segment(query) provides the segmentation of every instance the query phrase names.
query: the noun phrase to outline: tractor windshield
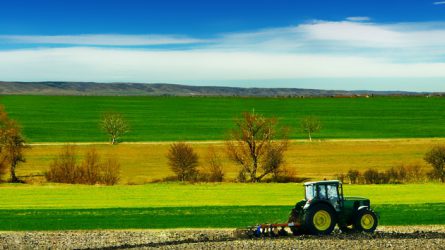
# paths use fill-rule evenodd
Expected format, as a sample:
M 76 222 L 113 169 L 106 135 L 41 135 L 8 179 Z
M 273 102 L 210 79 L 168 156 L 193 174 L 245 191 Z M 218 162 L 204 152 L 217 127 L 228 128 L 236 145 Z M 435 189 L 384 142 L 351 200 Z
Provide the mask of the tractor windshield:
M 305 186 L 305 192 L 306 200 L 312 200 L 314 198 L 315 194 L 314 195 L 315 191 L 314 193 L 315 190 L 313 185 L 309 185 Z

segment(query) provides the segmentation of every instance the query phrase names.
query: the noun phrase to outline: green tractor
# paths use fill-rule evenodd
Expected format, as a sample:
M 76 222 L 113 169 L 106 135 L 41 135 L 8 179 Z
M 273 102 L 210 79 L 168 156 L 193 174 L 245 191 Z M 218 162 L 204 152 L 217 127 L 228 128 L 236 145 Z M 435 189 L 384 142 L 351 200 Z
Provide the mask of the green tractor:
M 362 197 L 344 197 L 342 183 L 336 180 L 326 181 L 310 182 L 304 183 L 305 191 L 305 199 L 298 202 L 292 210 L 289 218 L 290 228 L 294 235 L 304 234 L 325 235 L 330 234 L 334 229 L 337 224 L 341 231 L 346 233 L 355 232 L 362 232 L 373 233 L 377 227 L 378 221 L 377 215 L 370 207 L 370 200 Z

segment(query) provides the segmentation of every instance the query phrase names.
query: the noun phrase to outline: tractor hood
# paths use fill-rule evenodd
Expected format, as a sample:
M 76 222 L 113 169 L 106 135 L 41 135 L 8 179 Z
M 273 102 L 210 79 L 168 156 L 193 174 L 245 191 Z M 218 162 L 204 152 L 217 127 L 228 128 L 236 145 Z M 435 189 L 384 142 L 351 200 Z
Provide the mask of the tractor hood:
M 356 197 L 350 196 L 346 196 L 345 198 L 344 196 L 344 200 L 353 201 L 364 201 L 369 200 L 369 199 L 362 197 Z
M 370 207 L 370 200 L 366 198 L 362 197 L 344 197 L 344 205 L 347 206 L 361 207 L 362 206 Z

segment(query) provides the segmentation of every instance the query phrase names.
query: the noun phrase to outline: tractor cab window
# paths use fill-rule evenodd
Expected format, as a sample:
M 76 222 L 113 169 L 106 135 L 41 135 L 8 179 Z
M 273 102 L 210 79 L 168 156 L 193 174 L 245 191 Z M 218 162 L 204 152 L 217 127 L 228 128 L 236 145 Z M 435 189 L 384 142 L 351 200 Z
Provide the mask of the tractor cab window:
M 327 185 L 327 191 L 328 199 L 334 201 L 338 200 L 339 198 L 337 185 Z
M 307 185 L 305 188 L 305 192 L 306 200 L 312 200 L 314 197 L 315 196 L 314 193 L 315 189 L 314 191 L 314 186 L 312 185 Z
M 318 196 L 319 194 L 318 198 L 321 199 L 327 199 L 326 186 L 327 185 L 319 185 L 318 188 L 319 189 L 318 192 L 319 190 Z

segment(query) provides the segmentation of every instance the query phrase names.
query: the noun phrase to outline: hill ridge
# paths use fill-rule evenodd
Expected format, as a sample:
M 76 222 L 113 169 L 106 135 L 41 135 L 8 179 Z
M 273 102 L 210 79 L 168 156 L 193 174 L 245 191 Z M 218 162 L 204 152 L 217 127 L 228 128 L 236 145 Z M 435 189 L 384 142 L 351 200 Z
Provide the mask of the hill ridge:
M 441 93 L 423 92 L 393 91 L 380 91 L 358 90 L 353 91 L 339 90 L 306 89 L 304 88 L 262 88 L 256 87 L 250 88 L 218 86 L 198 86 L 164 83 L 143 83 L 121 82 L 104 83 L 92 82 L 74 82 L 54 81 L 30 82 L 0 81 L 0 94 L 7 95 L 76 95 L 99 96 L 234 96 L 257 97 L 273 97 L 277 96 L 288 97 L 323 97 L 330 96 L 334 97 L 349 96 L 385 95 L 421 95 L 432 94 L 441 95 Z

